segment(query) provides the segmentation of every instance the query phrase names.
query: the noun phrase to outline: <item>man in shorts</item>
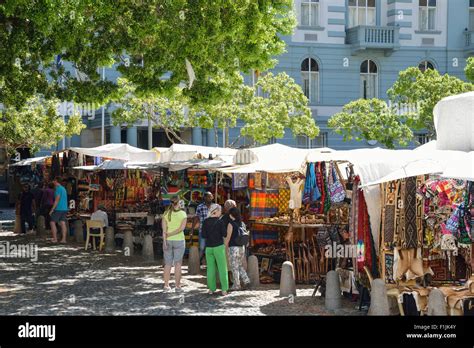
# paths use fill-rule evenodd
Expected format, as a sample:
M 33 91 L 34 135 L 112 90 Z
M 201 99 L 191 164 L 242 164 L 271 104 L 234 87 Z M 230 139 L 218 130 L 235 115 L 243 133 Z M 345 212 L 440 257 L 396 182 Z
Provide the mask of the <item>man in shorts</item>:
M 57 229 L 56 224 L 60 224 L 59 225 L 61 229 L 62 237 L 61 243 L 66 243 L 67 228 L 66 227 L 68 207 L 67 200 L 67 193 L 65 188 L 61 184 L 61 177 L 56 177 L 53 181 L 54 186 L 55 190 L 54 194 L 55 198 L 53 206 L 50 211 L 51 220 L 50 224 L 52 233 L 52 242 L 57 243 Z
M 171 270 L 174 264 L 175 270 L 175 292 L 182 292 L 180 281 L 181 281 L 181 270 L 182 262 L 185 250 L 185 240 L 184 231 L 187 221 L 187 213 L 182 209 L 178 195 L 171 198 L 171 205 L 164 214 L 162 219 L 163 239 L 163 247 L 165 267 L 164 268 L 164 292 L 172 291 L 169 285 Z

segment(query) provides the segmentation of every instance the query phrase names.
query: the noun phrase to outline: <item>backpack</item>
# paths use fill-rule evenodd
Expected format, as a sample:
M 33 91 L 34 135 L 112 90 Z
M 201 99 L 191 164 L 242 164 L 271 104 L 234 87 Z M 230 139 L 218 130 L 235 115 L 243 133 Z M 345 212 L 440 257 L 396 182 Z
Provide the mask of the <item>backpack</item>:
M 234 240 L 235 244 L 238 246 L 246 246 L 249 244 L 250 238 L 250 234 L 246 227 L 246 226 L 242 221 L 239 226 L 235 224 L 234 223 L 234 227 L 237 227 L 237 235 Z

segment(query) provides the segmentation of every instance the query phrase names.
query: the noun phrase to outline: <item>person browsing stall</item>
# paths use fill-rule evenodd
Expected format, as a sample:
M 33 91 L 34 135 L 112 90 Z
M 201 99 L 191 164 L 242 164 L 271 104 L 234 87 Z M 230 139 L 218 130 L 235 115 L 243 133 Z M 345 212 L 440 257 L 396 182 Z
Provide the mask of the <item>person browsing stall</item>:
M 164 260 L 165 264 L 164 271 L 164 292 L 172 291 L 169 285 L 171 269 L 174 265 L 175 271 L 175 292 L 182 292 L 181 285 L 181 270 L 182 262 L 185 250 L 185 240 L 184 231 L 187 221 L 187 216 L 186 212 L 182 210 L 180 200 L 178 196 L 173 196 L 171 199 L 171 205 L 165 212 L 162 219 L 163 241 Z
M 28 184 L 25 184 L 19 200 L 20 210 L 21 228 L 22 234 L 27 234 L 26 227 L 26 223 L 28 223 L 28 233 L 32 233 L 34 224 L 33 212 L 35 211 L 35 203 L 34 196 L 32 193 Z
M 204 195 L 204 199 L 202 203 L 197 206 L 196 210 L 196 214 L 193 220 L 192 224 L 190 240 L 192 244 L 192 236 L 194 233 L 196 224 L 199 222 L 199 229 L 198 233 L 199 239 L 200 257 L 201 261 L 204 255 L 205 245 L 205 239 L 202 235 L 202 226 L 204 221 L 208 216 L 211 205 L 214 199 L 213 193 L 207 191 Z
M 233 284 L 231 290 L 241 290 L 240 280 L 242 280 L 244 284 L 244 289 L 248 289 L 250 285 L 250 280 L 244 268 L 245 246 L 238 243 L 239 229 L 242 228 L 246 228 L 242 220 L 240 210 L 235 207 L 229 210 L 229 222 L 227 226 L 227 235 L 225 239 L 225 243 L 228 248 L 229 261 L 233 278 Z
M 51 221 L 50 223 L 52 234 L 52 241 L 56 243 L 57 241 L 57 228 L 56 224 L 60 224 L 59 225 L 61 229 L 62 237 L 61 243 L 66 243 L 67 228 L 66 227 L 68 209 L 67 198 L 67 193 L 65 188 L 61 184 L 61 177 L 56 177 L 53 181 L 54 186 L 55 190 L 54 194 L 55 198 L 53 205 L 49 213 L 51 217 Z
M 218 272 L 222 291 L 222 295 L 226 295 L 229 287 L 226 251 L 224 243 L 224 239 L 226 236 L 225 230 L 219 227 L 221 214 L 221 206 L 217 204 L 212 204 L 210 208 L 208 217 L 204 220 L 202 228 L 202 235 L 206 242 L 206 246 L 205 250 L 207 269 L 207 282 L 210 294 L 213 294 L 216 290 L 216 266 Z

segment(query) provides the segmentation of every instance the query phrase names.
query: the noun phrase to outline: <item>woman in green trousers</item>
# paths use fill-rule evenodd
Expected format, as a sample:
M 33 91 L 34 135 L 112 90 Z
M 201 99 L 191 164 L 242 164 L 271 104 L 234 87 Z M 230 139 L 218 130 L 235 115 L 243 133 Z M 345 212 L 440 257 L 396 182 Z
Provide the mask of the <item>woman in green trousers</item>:
M 221 228 L 220 227 L 221 206 L 213 203 L 209 209 L 208 218 L 204 220 L 202 228 L 202 236 L 206 241 L 206 247 L 205 251 L 207 268 L 207 282 L 210 294 L 215 293 L 217 288 L 216 281 L 216 266 L 218 271 L 222 291 L 222 295 L 226 295 L 229 287 L 226 250 L 224 245 L 225 229 Z

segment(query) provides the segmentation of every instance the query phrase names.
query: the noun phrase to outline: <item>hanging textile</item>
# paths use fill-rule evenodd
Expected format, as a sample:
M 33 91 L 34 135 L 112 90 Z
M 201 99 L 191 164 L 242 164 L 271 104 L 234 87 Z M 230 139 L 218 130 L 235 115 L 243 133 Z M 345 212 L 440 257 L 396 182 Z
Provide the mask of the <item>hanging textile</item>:
M 290 189 L 281 189 L 279 190 L 278 207 L 279 213 L 284 213 L 288 211 L 289 204 L 290 198 Z
M 382 213 L 382 223 L 383 241 L 385 248 L 391 248 L 394 242 L 395 230 L 395 213 L 396 191 L 396 182 L 392 181 L 382 185 L 383 204 Z
M 362 250 L 360 256 L 357 261 L 357 264 L 359 272 L 364 272 L 364 266 L 368 266 L 372 269 L 372 248 L 370 236 L 370 222 L 367 208 L 363 192 L 362 190 L 358 190 L 358 201 L 357 242 L 359 250 Z
M 416 178 L 414 177 L 410 177 L 405 180 L 404 204 L 403 208 L 405 217 L 404 235 L 402 237 L 403 242 L 402 244 L 402 248 L 409 249 L 418 247 L 417 229 L 416 222 Z
M 323 184 L 324 196 L 323 203 L 324 201 L 323 213 L 326 214 L 329 212 L 331 205 L 331 199 L 329 190 L 328 179 L 328 171 L 326 170 L 326 166 L 325 162 L 321 162 L 321 170 L 323 178 Z
M 331 162 L 330 166 L 329 167 L 329 172 L 328 176 L 329 176 L 328 184 L 330 195 L 330 199 L 332 203 L 339 203 L 343 201 L 344 201 L 346 195 L 345 190 L 336 172 L 335 166 L 338 165 Z
M 237 190 L 247 188 L 248 184 L 248 174 L 244 173 L 235 173 L 233 174 L 232 175 L 232 188 L 233 190 Z
M 267 173 L 267 179 L 266 188 L 269 189 L 279 189 L 286 188 L 287 186 L 286 178 L 289 174 L 281 174 Z
M 320 192 L 318 188 L 316 180 L 315 167 L 315 163 L 310 163 L 307 168 L 306 178 L 304 187 L 303 200 L 303 204 L 308 204 L 316 202 L 321 196 Z
M 262 224 L 254 223 L 252 225 L 251 234 L 253 245 L 262 244 L 273 244 L 279 241 L 279 233 L 275 229 L 275 227 L 270 226 Z
M 250 215 L 252 218 L 265 217 L 272 217 L 278 213 L 278 192 L 252 191 L 250 199 Z

